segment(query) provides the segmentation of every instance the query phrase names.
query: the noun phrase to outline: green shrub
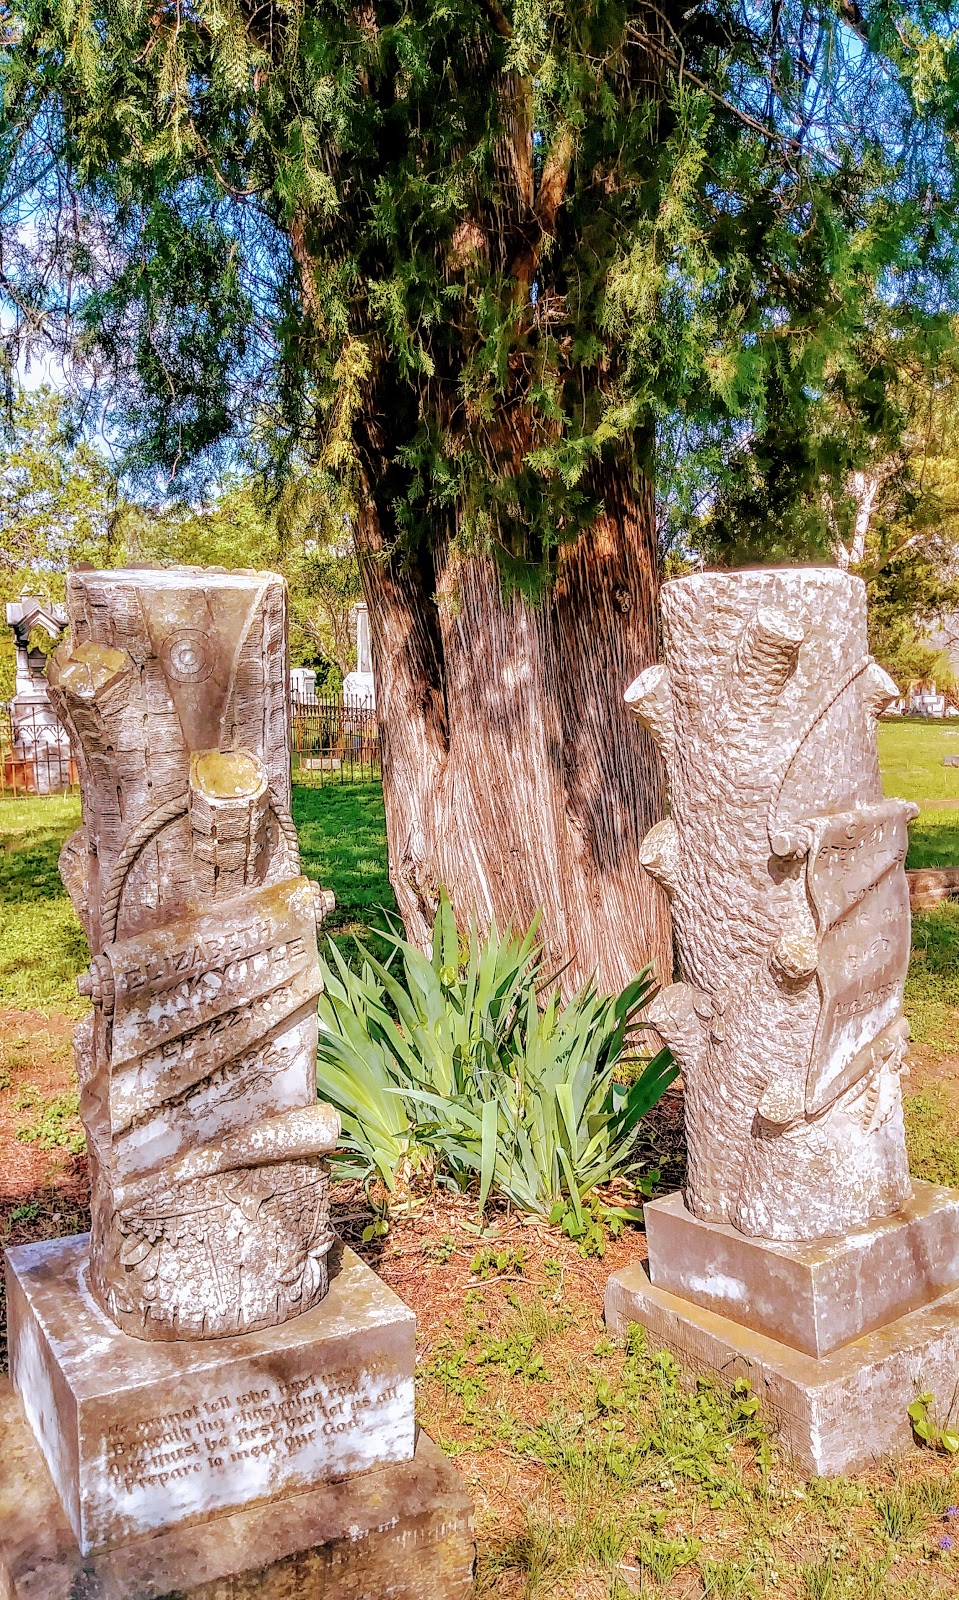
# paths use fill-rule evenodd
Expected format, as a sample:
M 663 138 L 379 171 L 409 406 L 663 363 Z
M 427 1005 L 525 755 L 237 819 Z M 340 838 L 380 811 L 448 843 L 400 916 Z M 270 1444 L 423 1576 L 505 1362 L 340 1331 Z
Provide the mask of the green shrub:
M 545 979 L 534 927 L 522 939 L 510 931 L 480 940 L 474 927 L 462 961 L 450 901 L 443 895 L 437 915 L 430 958 L 391 929 L 392 954 L 385 965 L 361 945 L 362 970 L 355 974 L 331 943 L 320 1005 L 319 1094 L 339 1108 L 354 1175 L 377 1173 L 392 1190 L 400 1173 L 431 1165 L 440 1184 L 461 1189 L 478 1182 L 480 1209 L 493 1191 L 523 1211 L 561 1221 L 573 1235 L 590 1224 L 584 1204 L 593 1188 L 631 1170 L 637 1125 L 677 1074 L 671 1055 L 664 1050 L 627 1086 L 617 1080 L 617 1068 L 654 985 L 648 968 L 614 999 L 601 997 L 589 986 L 564 1006 L 556 986 Z

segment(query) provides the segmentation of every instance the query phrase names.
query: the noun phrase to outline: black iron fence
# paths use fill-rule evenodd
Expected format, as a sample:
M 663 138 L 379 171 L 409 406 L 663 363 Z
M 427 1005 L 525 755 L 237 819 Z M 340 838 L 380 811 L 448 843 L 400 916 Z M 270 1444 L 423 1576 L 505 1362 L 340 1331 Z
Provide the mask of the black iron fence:
M 332 783 L 345 783 L 374 780 L 380 776 L 378 737 L 375 714 L 369 706 L 345 704 L 331 697 L 306 701 L 293 699 L 291 721 L 291 764 L 294 783 L 314 787 Z M 26 701 L 22 698 L 0 708 L 0 798 L 64 793 L 79 789 L 79 774 L 68 736 L 56 719 L 49 703 L 39 699 Z
M 293 783 L 318 787 L 326 783 L 368 781 L 380 776 L 378 733 L 375 713 L 368 705 L 342 702 L 331 697 L 303 700 L 294 697 L 292 704 L 291 729 L 291 750 Z

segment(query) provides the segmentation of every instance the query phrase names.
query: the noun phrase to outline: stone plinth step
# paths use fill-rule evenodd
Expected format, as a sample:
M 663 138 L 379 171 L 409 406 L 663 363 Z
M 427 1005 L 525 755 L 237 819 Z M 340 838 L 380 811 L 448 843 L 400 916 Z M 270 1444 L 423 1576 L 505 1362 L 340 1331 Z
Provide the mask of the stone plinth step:
M 142 1340 L 119 1331 L 98 1307 L 86 1286 L 90 1239 L 85 1235 L 11 1249 L 6 1257 L 11 1378 L 84 1554 L 170 1527 L 262 1502 L 272 1503 L 325 1482 L 412 1459 L 414 1448 L 415 1315 L 353 1252 L 338 1246 L 332 1255 L 330 1292 L 315 1308 L 276 1327 L 214 1340 Z
M 907 1448 L 912 1438 L 907 1408 L 921 1389 L 932 1390 L 944 1410 L 952 1402 L 959 1370 L 959 1290 L 954 1290 L 821 1358 L 813 1357 L 652 1284 L 639 1264 L 610 1276 L 606 1294 L 606 1320 L 612 1334 L 621 1335 L 632 1322 L 642 1324 L 655 1348 L 669 1348 L 692 1372 L 721 1374 L 725 1383 L 743 1375 L 777 1424 L 783 1444 L 805 1473 L 831 1477 L 871 1467 L 886 1455 Z
M 866 1229 L 839 1240 L 782 1243 L 750 1237 L 729 1226 L 700 1221 L 687 1210 L 681 1192 L 645 1205 L 650 1277 L 654 1285 L 815 1357 L 824 1355 L 932 1301 L 959 1284 L 959 1192 L 915 1180 L 911 1198 L 896 1216 L 875 1219 Z

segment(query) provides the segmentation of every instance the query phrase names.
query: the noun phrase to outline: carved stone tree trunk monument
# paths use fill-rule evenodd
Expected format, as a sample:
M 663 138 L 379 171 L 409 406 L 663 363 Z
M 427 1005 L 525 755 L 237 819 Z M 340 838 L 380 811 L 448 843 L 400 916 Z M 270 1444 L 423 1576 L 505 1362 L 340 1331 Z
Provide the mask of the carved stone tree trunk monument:
M 315 1096 L 316 1000 L 321 987 L 315 935 L 328 901 L 302 874 L 290 806 L 285 584 L 270 575 L 173 572 L 76 574 L 68 585 L 73 641 L 54 655 L 49 672 L 50 695 L 80 760 L 84 823 L 63 848 L 60 868 L 95 957 L 80 990 L 93 998 L 93 1015 L 77 1029 L 76 1052 L 93 1187 L 90 1288 L 116 1325 L 140 1337 L 210 1337 L 274 1325 L 320 1301 L 327 1289 L 326 1255 L 331 1244 L 325 1153 L 335 1147 L 339 1119 Z
M 904 865 L 912 804 L 883 796 L 876 746 L 875 720 L 898 690 L 867 652 L 865 586 L 837 569 L 766 570 L 678 579 L 663 587 L 664 664 L 643 671 L 625 697 L 661 749 L 669 776 L 670 816 L 646 835 L 641 860 L 670 898 L 681 981 L 664 988 L 650 1015 L 683 1066 L 689 1175 L 685 1193 L 646 1206 L 650 1280 L 634 1269 L 611 1279 L 606 1308 L 614 1326 L 637 1318 L 696 1363 L 747 1372 L 779 1413 L 789 1443 L 812 1471 L 837 1472 L 909 1439 L 908 1406 L 918 1373 L 943 1376 L 943 1404 L 952 1397 L 959 1344 L 959 1194 L 909 1180 L 899 1084 L 908 1032 L 901 1005 L 910 947 L 909 897 Z
M 280 1594 L 334 1567 L 323 1594 L 379 1593 L 422 1526 L 431 1548 L 401 1596 L 462 1596 L 469 1582 L 468 1510 L 454 1479 L 425 1439 L 414 1447 L 412 1314 L 353 1254 L 333 1249 L 327 1160 L 340 1134 L 337 1113 L 315 1100 L 316 1002 L 322 986 L 316 931 L 333 898 L 303 876 L 291 808 L 285 582 L 273 574 L 175 569 L 77 573 L 67 585 L 72 638 L 52 658 L 49 693 L 80 765 L 84 825 L 64 845 L 60 869 L 90 943 L 93 961 L 79 985 L 93 1007 L 76 1031 L 76 1056 L 92 1183 L 92 1235 L 10 1251 L 7 1266 L 12 1381 L 61 1499 L 59 1506 L 9 1396 L 0 1397 L 7 1434 L 22 1450 L 12 1480 L 0 1469 L 0 1571 L 11 1592 L 67 1597 L 100 1549 L 139 1542 L 95 1571 L 107 1594 L 187 1594 L 224 1579 L 235 1596 Z M 46 1588 L 33 1584 L 36 1538 L 47 1540 Z M 272 1522 L 245 1509 L 265 1500 L 278 1502 Z M 327 1483 L 369 1473 L 333 1496 Z

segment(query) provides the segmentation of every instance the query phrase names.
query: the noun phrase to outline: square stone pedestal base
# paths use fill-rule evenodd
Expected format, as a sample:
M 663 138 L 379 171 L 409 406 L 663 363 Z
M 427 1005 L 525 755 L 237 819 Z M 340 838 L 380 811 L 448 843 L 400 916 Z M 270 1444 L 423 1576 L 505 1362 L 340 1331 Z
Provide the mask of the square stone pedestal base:
M 82 1556 L 37 1444 L 9 1384 L 0 1381 L 0 1594 L 7 1600 L 249 1600 L 429 1600 L 466 1600 L 472 1585 L 473 1545 L 470 1524 L 471 1507 L 457 1473 L 421 1431 L 413 1459 L 242 1511 L 162 1532 L 92 1556 Z
M 939 1298 L 959 1285 L 959 1192 L 916 1180 L 909 1202 L 894 1216 L 874 1219 L 866 1228 L 843 1239 L 781 1242 L 749 1237 L 730 1226 L 703 1222 L 688 1211 L 679 1192 L 644 1206 L 650 1279 L 658 1287 L 813 1356 L 821 1357 Z
M 778 1424 L 783 1443 L 801 1468 L 812 1475 L 836 1476 L 865 1468 L 879 1458 L 907 1447 L 912 1437 L 907 1407 L 921 1390 L 931 1390 L 944 1411 L 951 1406 L 959 1377 L 959 1288 L 821 1357 L 814 1357 L 652 1284 L 640 1264 L 610 1277 L 605 1302 L 607 1324 L 614 1334 L 622 1334 L 631 1322 L 644 1325 L 654 1346 L 668 1348 L 692 1371 L 717 1373 L 729 1383 L 743 1375 Z
M 89 1239 L 85 1235 L 12 1249 L 6 1257 L 11 1377 L 83 1554 L 185 1523 L 269 1501 L 278 1517 L 284 1496 L 413 1458 L 415 1316 L 353 1252 L 337 1247 L 328 1295 L 314 1309 L 279 1326 L 224 1339 L 166 1341 L 136 1339 L 119 1331 L 93 1301 L 86 1284 Z

